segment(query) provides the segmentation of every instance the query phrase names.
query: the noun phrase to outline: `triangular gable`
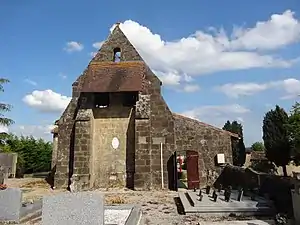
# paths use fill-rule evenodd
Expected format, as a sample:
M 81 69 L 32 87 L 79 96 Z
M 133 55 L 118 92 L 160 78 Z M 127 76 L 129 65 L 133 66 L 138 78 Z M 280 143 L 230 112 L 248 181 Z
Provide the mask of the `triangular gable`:
M 121 52 L 121 61 L 144 61 L 133 45 L 132 45 L 128 39 L 122 31 L 119 26 L 119 24 L 117 24 L 112 32 L 108 37 L 106 41 L 103 44 L 100 49 L 90 63 L 95 62 L 103 62 L 112 61 L 114 56 L 114 49 L 120 48 Z

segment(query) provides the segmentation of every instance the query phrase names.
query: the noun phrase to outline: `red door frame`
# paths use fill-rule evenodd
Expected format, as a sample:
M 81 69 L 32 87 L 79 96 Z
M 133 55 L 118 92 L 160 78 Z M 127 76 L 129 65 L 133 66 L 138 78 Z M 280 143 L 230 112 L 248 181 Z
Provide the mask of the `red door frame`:
M 186 151 L 186 155 L 187 171 L 188 189 L 200 188 L 200 184 L 199 169 L 198 165 L 199 155 L 197 151 Z

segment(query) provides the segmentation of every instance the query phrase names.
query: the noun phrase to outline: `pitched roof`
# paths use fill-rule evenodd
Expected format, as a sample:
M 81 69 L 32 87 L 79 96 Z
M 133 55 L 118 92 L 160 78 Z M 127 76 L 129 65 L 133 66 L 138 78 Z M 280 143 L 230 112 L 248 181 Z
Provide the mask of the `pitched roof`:
M 84 92 L 115 92 L 138 91 L 142 91 L 145 85 L 145 79 L 147 71 L 147 65 L 142 61 L 127 61 L 123 62 L 95 62 L 90 64 L 87 72 L 85 76 L 83 85 L 81 91 Z
M 177 124 L 180 126 L 182 125 L 181 122 L 188 121 L 199 125 L 204 126 L 209 128 L 223 133 L 231 136 L 237 138 L 239 138 L 239 135 L 222 129 L 208 124 L 202 122 L 198 120 L 187 117 L 176 113 L 172 113 L 176 124 L 176 119 L 179 123 Z
M 250 161 L 256 160 L 255 161 L 267 160 L 266 155 L 265 157 L 265 153 L 263 150 L 262 152 L 256 151 L 252 151 L 251 153 L 251 157 Z

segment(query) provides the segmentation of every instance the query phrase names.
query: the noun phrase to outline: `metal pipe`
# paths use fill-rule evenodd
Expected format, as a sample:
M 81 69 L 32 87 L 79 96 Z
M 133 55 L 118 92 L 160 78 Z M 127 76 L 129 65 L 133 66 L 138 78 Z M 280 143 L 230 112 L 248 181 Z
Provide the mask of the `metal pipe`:
M 164 188 L 164 183 L 163 168 L 163 143 L 160 143 L 161 157 L 161 186 L 163 190 Z

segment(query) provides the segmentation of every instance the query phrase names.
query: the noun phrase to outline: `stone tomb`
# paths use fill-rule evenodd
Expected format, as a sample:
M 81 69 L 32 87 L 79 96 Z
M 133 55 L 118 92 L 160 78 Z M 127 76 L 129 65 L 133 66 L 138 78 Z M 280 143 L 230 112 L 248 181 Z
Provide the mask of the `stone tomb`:
M 203 215 L 218 215 L 222 216 L 231 214 L 232 213 L 248 216 L 253 215 L 270 215 L 274 212 L 273 203 L 263 198 L 257 196 L 255 200 L 251 200 L 249 196 L 243 196 L 242 200 L 238 202 L 238 194 L 239 194 L 237 190 L 232 190 L 229 202 L 225 201 L 224 191 L 218 192 L 217 193 L 218 196 L 216 202 L 213 200 L 211 192 L 208 196 L 203 190 L 202 193 L 202 201 L 199 201 L 199 191 L 194 192 L 189 190 L 184 192 L 179 192 L 179 196 L 184 208 L 185 213 L 203 213 Z
M 0 221 L 6 221 L 19 222 L 20 218 L 21 207 L 22 197 L 22 193 L 20 189 L 14 188 L 8 188 L 4 190 L 0 190 Z
M 98 192 L 77 192 L 75 193 L 63 193 L 52 196 L 46 196 L 43 198 L 42 217 L 42 224 L 45 225 L 92 225 L 117 225 L 134 225 L 138 224 L 141 217 L 141 211 L 139 207 L 131 205 L 111 206 L 104 206 L 104 199 L 102 194 Z
M 63 193 L 52 196 L 46 196 L 43 198 L 42 219 L 43 225 L 104 225 L 104 202 L 103 195 L 99 193 L 91 192 L 80 192 L 76 193 Z

